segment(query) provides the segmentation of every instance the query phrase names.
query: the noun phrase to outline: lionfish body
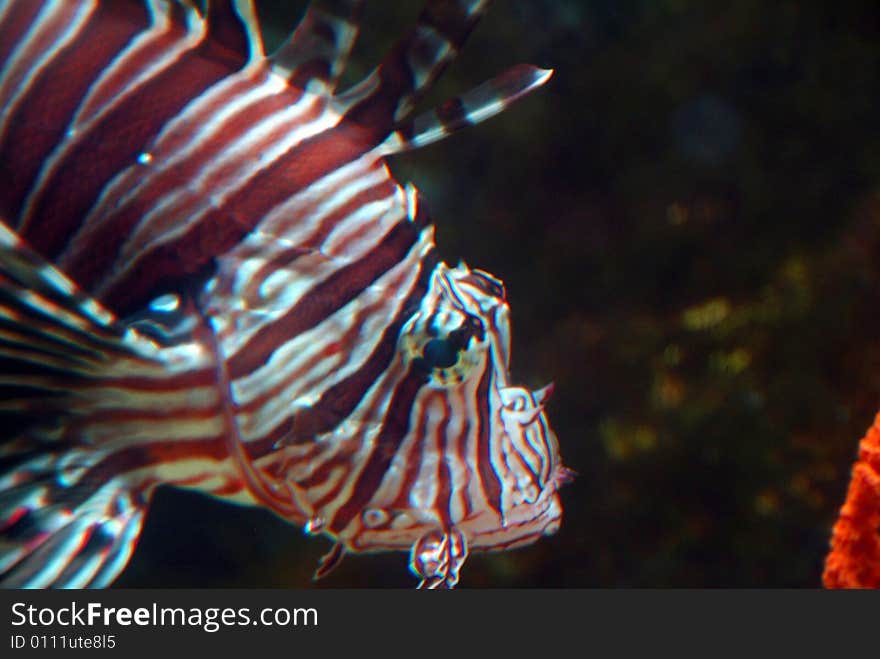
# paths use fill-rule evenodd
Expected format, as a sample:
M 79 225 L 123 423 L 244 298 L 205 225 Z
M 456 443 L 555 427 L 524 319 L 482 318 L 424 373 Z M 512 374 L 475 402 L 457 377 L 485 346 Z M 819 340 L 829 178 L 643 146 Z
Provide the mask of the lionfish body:
M 346 552 L 410 550 L 412 568 L 426 587 L 453 586 L 469 549 L 496 550 L 524 544 L 557 530 L 562 512 L 556 490 L 568 477 L 543 410 L 551 388 L 532 392 L 509 383 L 510 332 L 504 286 L 487 272 L 443 264 L 435 252 L 433 228 L 413 186 L 399 186 L 384 164 L 388 155 L 427 144 L 492 115 L 548 78 L 550 73 L 523 64 L 432 112 L 412 117 L 414 107 L 454 54 L 489 2 L 476 0 L 430 0 L 415 26 L 364 81 L 339 94 L 335 87 L 355 37 L 359 1 L 312 2 L 297 30 L 275 53 L 265 56 L 251 0 L 209 0 L 204 8 L 187 0 L 10 0 L 0 3 L 0 371 L 4 436 L 0 445 L 0 578 L 6 586 L 104 586 L 121 572 L 134 548 L 151 494 L 160 484 L 191 488 L 241 503 L 260 505 L 335 542 L 317 573 L 326 574 Z

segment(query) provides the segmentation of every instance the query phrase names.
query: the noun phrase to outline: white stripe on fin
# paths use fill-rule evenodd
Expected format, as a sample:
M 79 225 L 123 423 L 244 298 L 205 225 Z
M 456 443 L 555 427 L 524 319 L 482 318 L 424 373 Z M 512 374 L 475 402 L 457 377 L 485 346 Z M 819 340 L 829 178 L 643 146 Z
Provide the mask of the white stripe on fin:
M 465 127 L 477 124 L 497 115 L 517 100 L 546 83 L 552 77 L 553 69 L 547 70 L 522 63 L 511 68 L 460 97 L 447 100 L 436 108 L 400 125 L 378 149 L 383 156 L 423 147 L 443 139 Z
M 275 71 L 289 80 L 294 80 L 301 74 L 308 75 L 309 79 L 305 84 L 308 92 L 332 94 L 343 72 L 358 33 L 357 18 L 364 0 L 313 0 L 297 28 L 290 36 L 269 58 Z

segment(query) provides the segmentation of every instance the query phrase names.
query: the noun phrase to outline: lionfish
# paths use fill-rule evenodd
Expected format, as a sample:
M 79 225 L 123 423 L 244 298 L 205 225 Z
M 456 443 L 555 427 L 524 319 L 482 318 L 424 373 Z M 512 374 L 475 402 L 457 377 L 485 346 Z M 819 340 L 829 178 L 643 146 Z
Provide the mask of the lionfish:
M 0 379 L 3 434 L 0 452 L 0 578 L 7 587 L 103 587 L 113 582 L 133 552 L 152 493 L 161 485 L 189 488 L 233 502 L 264 506 L 311 534 L 323 534 L 334 542 L 315 574 L 322 577 L 349 552 L 410 551 L 410 567 L 424 587 L 453 587 L 469 550 L 501 550 L 530 543 L 560 527 L 558 488 L 570 478 L 543 410 L 553 387 L 532 391 L 511 384 L 509 309 L 502 281 L 484 271 L 443 263 L 436 253 L 433 225 L 414 185 L 399 185 L 386 166 L 387 156 L 426 145 L 495 114 L 548 79 L 553 72 L 520 64 L 472 91 L 417 116 L 415 109 L 489 5 L 488 0 L 429 0 L 412 28 L 365 79 L 340 92 L 336 88 L 356 35 L 361 1 L 312 1 L 298 27 L 274 53 L 265 54 L 253 0 L 0 0 Z

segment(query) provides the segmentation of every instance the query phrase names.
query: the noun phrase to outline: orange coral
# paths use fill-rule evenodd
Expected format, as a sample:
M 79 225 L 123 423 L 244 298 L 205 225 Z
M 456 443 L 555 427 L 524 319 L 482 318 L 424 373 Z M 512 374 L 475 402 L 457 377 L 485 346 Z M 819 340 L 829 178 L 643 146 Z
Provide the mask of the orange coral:
M 854 466 L 846 500 L 834 525 L 830 552 L 826 559 L 823 581 L 826 588 L 880 588 L 880 413 L 878 413 L 872 426 L 860 443 L 858 460 Z

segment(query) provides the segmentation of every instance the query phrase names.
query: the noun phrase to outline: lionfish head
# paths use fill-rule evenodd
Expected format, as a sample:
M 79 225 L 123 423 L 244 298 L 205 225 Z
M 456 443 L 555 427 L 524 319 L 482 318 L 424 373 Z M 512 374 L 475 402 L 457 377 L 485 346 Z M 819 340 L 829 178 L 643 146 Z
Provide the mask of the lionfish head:
M 434 271 L 428 292 L 417 311 L 402 330 L 401 349 L 410 370 L 421 369 L 427 380 L 415 402 L 415 418 L 411 419 L 410 432 L 416 434 L 415 441 L 436 453 L 440 469 L 449 471 L 448 509 L 439 513 L 465 534 L 469 547 L 489 549 L 525 544 L 559 529 L 562 509 L 556 491 L 573 473 L 562 466 L 556 437 L 548 423 L 544 409 L 552 393 L 553 384 L 535 391 L 509 384 L 510 343 L 509 310 L 503 283 L 484 271 L 470 269 L 464 263 L 453 269 L 441 263 Z M 448 505 L 438 495 L 433 506 Z

